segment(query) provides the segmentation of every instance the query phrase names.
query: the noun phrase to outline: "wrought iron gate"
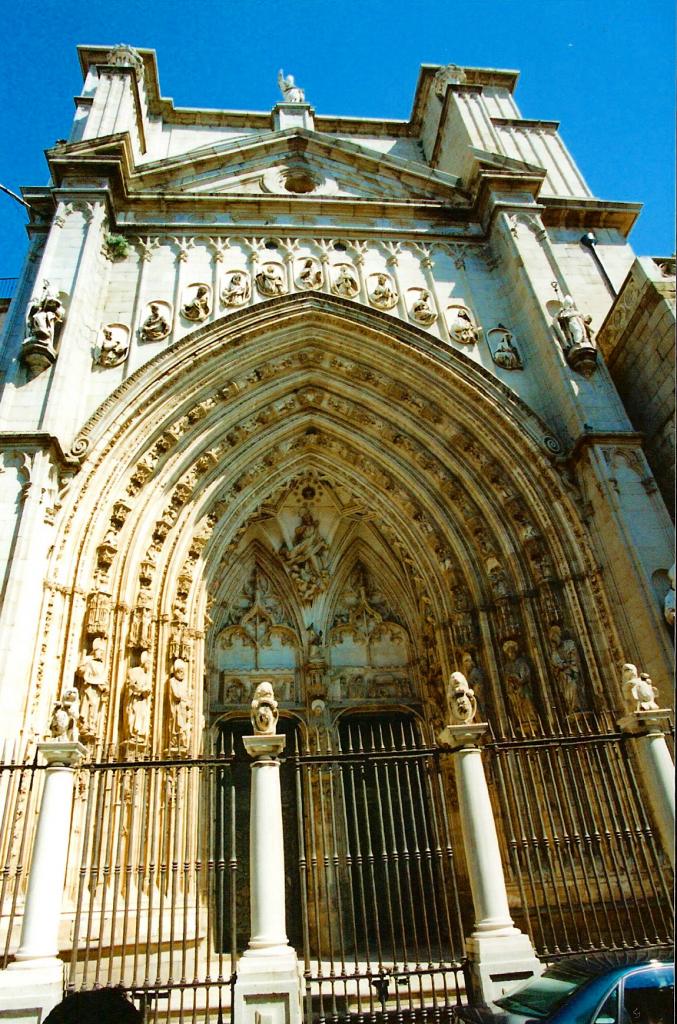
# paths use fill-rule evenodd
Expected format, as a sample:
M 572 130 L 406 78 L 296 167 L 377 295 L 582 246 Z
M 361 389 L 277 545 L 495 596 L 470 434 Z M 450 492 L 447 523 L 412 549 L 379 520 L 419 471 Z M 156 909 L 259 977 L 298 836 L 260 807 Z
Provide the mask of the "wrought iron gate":
M 452 839 L 444 774 L 437 749 L 425 745 L 413 722 L 402 716 L 348 718 L 335 734 L 317 730 L 309 747 L 295 751 L 298 828 L 306 1022 L 380 1020 L 385 1013 L 398 1020 L 451 1019 L 465 989 L 463 935 L 470 922 L 462 918 L 455 864 L 456 842 Z
M 652 826 L 627 741 L 606 715 L 587 715 L 549 735 L 498 736 L 487 747 L 487 763 L 495 815 L 503 841 L 506 873 L 515 923 L 529 933 L 538 955 L 550 961 L 582 951 L 648 947 L 673 941 L 673 873 Z

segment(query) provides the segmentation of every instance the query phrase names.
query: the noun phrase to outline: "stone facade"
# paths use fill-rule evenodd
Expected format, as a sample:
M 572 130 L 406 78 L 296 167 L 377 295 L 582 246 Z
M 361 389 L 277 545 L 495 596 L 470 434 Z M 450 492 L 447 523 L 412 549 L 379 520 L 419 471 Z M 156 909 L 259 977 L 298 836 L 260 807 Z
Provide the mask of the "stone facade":
M 593 197 L 553 123 L 522 119 L 514 100 L 516 72 L 423 65 L 409 121 L 324 117 L 282 76 L 283 99 L 268 112 L 178 109 L 160 91 L 154 51 L 81 46 L 84 83 L 69 140 L 47 151 L 52 184 L 23 190 L 31 209 L 29 254 L 2 336 L 0 571 L 4 598 L 0 620 L 0 731 L 29 759 L 56 712 L 77 706 L 77 732 L 88 759 L 194 761 L 213 750 L 224 724 L 246 718 L 259 684 L 272 681 L 281 717 L 330 744 L 350 714 L 408 715 L 436 736 L 444 725 L 445 680 L 462 668 L 495 734 L 575 726 L 624 709 L 617 667 L 631 659 L 664 685 L 672 674 L 672 641 L 663 616 L 664 580 L 672 562 L 672 524 L 644 451 L 640 424 L 631 422 L 594 337 L 611 324 L 609 289 L 581 236 L 592 227 L 611 283 L 619 289 L 637 264 L 627 239 L 639 207 Z M 86 832 L 85 790 L 76 786 L 73 843 Z M 75 905 L 76 863 L 70 859 L 67 898 Z M 60 948 L 75 941 L 64 923 Z
M 660 259 L 639 258 L 633 264 L 616 300 L 599 331 L 598 340 L 607 365 L 634 427 L 644 435 L 644 449 L 662 495 L 673 519 L 675 510 L 675 257 Z

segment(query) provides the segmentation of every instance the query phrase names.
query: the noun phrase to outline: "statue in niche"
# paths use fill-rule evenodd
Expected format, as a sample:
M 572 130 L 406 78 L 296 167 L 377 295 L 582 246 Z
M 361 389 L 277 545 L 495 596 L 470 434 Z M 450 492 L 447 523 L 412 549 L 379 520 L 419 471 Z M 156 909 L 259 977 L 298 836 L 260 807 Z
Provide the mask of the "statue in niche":
M 283 102 L 290 103 L 305 103 L 305 98 L 304 90 L 296 85 L 294 76 L 290 74 L 285 77 L 282 69 L 280 69 L 277 77 L 277 81 L 283 97 Z
M 527 659 L 520 654 L 519 645 L 513 640 L 507 640 L 503 645 L 503 649 L 506 659 L 504 666 L 504 676 L 510 713 L 519 722 L 537 717 L 535 711 L 531 668 Z
M 509 591 L 507 575 L 504 569 L 495 559 L 490 559 L 487 564 L 487 572 L 492 593 L 494 598 L 498 600 L 509 597 Z
M 306 507 L 301 513 L 301 521 L 295 530 L 292 545 L 283 544 L 280 549 L 280 554 L 285 563 L 301 597 L 309 601 L 322 590 L 328 580 L 325 561 L 327 550 L 326 542 L 319 533 L 319 523 L 313 516 L 310 508 Z
M 48 348 L 54 348 L 56 327 L 65 320 L 65 309 L 57 295 L 49 291 L 49 285 L 45 281 L 43 294 L 40 299 L 33 299 L 29 311 L 27 320 L 28 332 L 26 342 L 35 343 Z
M 233 680 L 226 689 L 224 696 L 227 703 L 235 704 L 239 704 L 243 703 L 245 695 L 245 690 L 244 685 L 241 680 Z
M 149 307 L 149 314 L 141 327 L 140 333 L 142 341 L 149 342 L 154 342 L 164 340 L 170 333 L 171 328 L 169 323 L 162 314 L 158 303 L 151 303 Z
M 128 349 L 128 339 L 119 328 L 116 333 L 113 326 L 107 326 L 102 329 L 102 336 L 97 363 L 103 367 L 113 367 L 118 365 L 123 362 L 126 357 Z
M 207 319 L 210 313 L 210 294 L 209 287 L 205 285 L 199 285 L 196 289 L 195 293 L 192 299 L 183 306 L 181 312 L 185 318 L 195 322 L 201 322 Z
M 262 681 L 256 688 L 251 705 L 251 721 L 256 735 L 272 735 L 276 734 L 276 728 L 279 715 L 278 708 L 278 703 L 275 698 L 272 686 L 269 681 Z
M 104 658 L 105 654 L 105 640 L 101 637 L 94 637 L 91 644 L 91 651 L 82 659 L 76 671 L 76 685 L 79 695 L 80 704 L 78 725 L 80 734 L 86 739 L 94 739 L 97 734 L 103 701 L 109 689 L 105 674 Z
M 317 698 L 311 701 L 310 710 L 309 723 L 316 731 L 318 744 L 323 740 L 327 739 L 329 732 L 331 723 L 329 710 L 325 701 L 319 698 Z
M 260 271 L 255 275 L 256 286 L 261 294 L 272 297 L 284 294 L 286 290 L 283 270 L 279 264 L 270 262 L 263 265 Z
M 447 712 L 450 720 L 456 724 L 467 724 L 473 721 L 477 711 L 477 705 L 474 693 L 465 676 L 459 671 L 453 671 L 446 687 L 446 694 Z
M 565 349 L 584 346 L 595 349 L 596 344 L 591 325 L 592 317 L 588 314 L 582 314 L 577 308 L 571 295 L 566 295 L 563 300 L 562 307 L 557 315 L 557 320 L 565 339 Z
M 622 667 L 622 683 L 626 697 L 634 705 L 633 710 L 637 712 L 658 710 L 659 706 L 655 699 L 658 695 L 658 690 L 654 687 L 650 676 L 646 673 L 638 673 L 636 666 L 630 663 L 625 663 Z
M 492 357 L 495 363 L 502 368 L 508 370 L 519 370 L 523 369 L 523 364 L 517 349 L 513 344 L 513 335 L 499 324 L 497 332 L 500 336 L 498 345 L 492 353 Z
M 461 658 L 461 666 L 463 674 L 473 689 L 480 688 L 484 681 L 484 674 L 482 670 L 475 660 L 474 654 L 470 651 L 463 651 Z
M 148 741 L 150 733 L 150 710 L 151 684 L 149 670 L 150 657 L 149 652 L 144 650 L 140 656 L 139 665 L 128 669 L 123 695 L 124 717 L 124 736 L 127 741 L 137 747 L 145 747 Z
M 169 749 L 172 753 L 185 754 L 189 752 L 191 736 L 190 705 L 188 688 L 187 665 L 184 660 L 178 658 L 173 661 L 172 673 L 169 679 L 169 698 L 170 712 L 169 735 Z
M 670 588 L 664 599 L 664 617 L 669 626 L 674 627 L 675 623 L 675 579 L 676 567 L 674 563 L 668 572 L 668 577 L 670 584 Z
M 551 644 L 550 651 L 550 661 L 555 673 L 567 712 L 571 713 L 581 709 L 581 697 L 579 687 L 581 675 L 581 668 L 580 659 L 575 641 L 571 639 L 563 639 L 560 626 L 552 625 L 548 633 Z
M 425 326 L 430 326 L 437 320 L 437 313 L 433 307 L 431 293 L 427 290 L 423 289 L 419 291 L 418 296 L 411 305 L 411 317 L 417 322 Z
M 249 274 L 245 271 L 232 271 L 228 277 L 221 294 L 221 300 L 224 305 L 229 306 L 238 306 L 243 304 L 250 298 L 250 283 Z
M 347 264 L 342 264 L 337 268 L 338 272 L 332 286 L 333 293 L 342 297 L 352 299 L 359 293 L 359 283 L 356 276 Z
M 376 283 L 369 297 L 372 304 L 382 309 L 390 309 L 394 307 L 398 300 L 398 294 L 394 287 L 392 279 L 388 273 L 378 273 L 374 275 L 376 278 Z
M 323 279 L 322 271 L 316 260 L 309 257 L 304 260 L 299 276 L 299 287 L 309 290 L 316 290 L 322 287 Z
M 448 308 L 448 328 L 451 339 L 456 342 L 462 344 L 472 345 L 477 343 L 479 339 L 479 331 L 474 322 L 469 309 L 463 305 L 455 305 Z
M 50 721 L 50 734 L 52 738 L 73 742 L 77 742 L 79 738 L 78 721 L 80 710 L 78 691 L 74 688 L 68 688 L 62 694 L 61 699 L 55 702 Z
M 150 649 L 152 643 L 153 635 L 152 600 L 152 595 L 150 591 L 142 588 L 139 592 L 136 603 L 132 611 L 129 635 L 129 646 L 136 648 Z

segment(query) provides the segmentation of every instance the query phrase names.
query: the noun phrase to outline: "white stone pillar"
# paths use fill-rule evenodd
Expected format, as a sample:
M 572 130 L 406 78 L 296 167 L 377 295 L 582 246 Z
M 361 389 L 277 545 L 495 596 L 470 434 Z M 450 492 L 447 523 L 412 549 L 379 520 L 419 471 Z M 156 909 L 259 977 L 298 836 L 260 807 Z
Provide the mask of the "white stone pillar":
M 239 1024 L 253 1024 L 265 1020 L 267 1024 L 301 1024 L 301 993 L 300 970 L 295 951 L 288 943 L 286 932 L 285 907 L 285 879 L 279 755 L 285 747 L 285 736 L 272 734 L 244 737 L 243 741 L 248 754 L 254 759 L 251 768 L 250 838 L 250 902 L 251 924 L 249 945 L 238 963 L 235 993 L 234 1015 Z
M 25 1020 L 33 1012 L 41 1011 L 36 1019 L 41 1019 L 63 998 L 64 976 L 64 962 L 58 958 L 59 945 L 58 938 L 71 823 L 74 769 L 87 751 L 80 743 L 51 740 L 38 745 L 38 750 L 48 763 L 35 837 L 19 948 L 15 955 L 15 962 L 0 974 L 0 1007 L 5 1011 L 16 1010 L 16 1017 L 8 1016 L 8 1020 Z
M 632 744 L 664 849 L 674 868 L 675 858 L 675 768 L 665 739 L 664 730 L 670 727 L 670 712 L 667 708 L 651 711 L 640 711 L 632 713 L 619 720 L 618 724 L 622 731 L 633 739 Z
M 464 846 L 475 914 L 475 925 L 471 936 L 466 939 L 466 950 L 470 963 L 472 980 L 477 990 L 474 994 L 489 1004 L 542 970 L 529 937 L 516 928 L 510 914 L 498 838 L 478 740 L 488 728 L 486 722 L 447 726 L 439 737 L 439 743 L 452 749 Z

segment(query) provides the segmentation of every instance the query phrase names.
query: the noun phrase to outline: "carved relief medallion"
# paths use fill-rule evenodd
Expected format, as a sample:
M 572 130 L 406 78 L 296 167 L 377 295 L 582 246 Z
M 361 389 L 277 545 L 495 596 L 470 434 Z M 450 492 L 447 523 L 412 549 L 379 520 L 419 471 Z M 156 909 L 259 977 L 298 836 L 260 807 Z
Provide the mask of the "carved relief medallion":
M 513 335 L 500 323 L 496 328 L 491 329 L 487 334 L 493 361 L 502 368 L 508 370 L 523 370 L 523 363 L 517 348 L 513 343 Z
M 232 270 L 225 275 L 221 292 L 221 301 L 223 305 L 235 307 L 243 304 L 249 300 L 251 287 L 249 275 L 247 271 L 241 270 Z
M 122 324 L 112 323 L 102 327 L 97 344 L 97 354 L 95 360 L 95 364 L 102 367 L 113 367 L 122 363 L 126 358 L 129 346 L 129 328 Z
M 430 326 L 437 320 L 437 313 L 434 308 L 431 294 L 427 289 L 421 288 L 411 288 L 409 291 L 411 296 L 411 300 L 409 306 L 409 314 L 411 319 L 424 326 Z
M 480 331 L 476 324 L 469 308 L 460 302 L 447 306 L 447 323 L 450 336 L 452 340 L 460 344 L 473 345 L 478 342 Z
M 345 298 L 353 298 L 359 293 L 359 283 L 355 272 L 350 264 L 338 264 L 334 269 L 334 275 L 332 283 L 332 292 L 335 294 Z
M 139 333 L 141 342 L 156 342 L 166 339 L 171 332 L 172 308 L 169 303 L 161 300 L 154 300 L 148 304 L 145 318 L 142 322 Z
M 211 311 L 211 289 L 207 284 L 201 283 L 196 283 L 188 286 L 184 293 L 184 302 L 181 308 L 181 313 L 184 318 L 196 322 L 202 322 L 207 319 Z
M 398 296 L 392 277 L 386 273 L 382 272 L 370 275 L 370 279 L 372 286 L 369 292 L 369 299 L 371 304 L 381 309 L 387 310 L 391 309 L 397 304 Z
M 284 269 L 279 263 L 269 262 L 263 265 L 255 277 L 256 286 L 259 292 L 265 296 L 272 297 L 284 294 L 287 290 L 285 280 Z
M 303 260 L 297 281 L 297 286 L 303 290 L 316 290 L 321 288 L 323 283 L 322 269 L 318 261 L 311 256 Z

